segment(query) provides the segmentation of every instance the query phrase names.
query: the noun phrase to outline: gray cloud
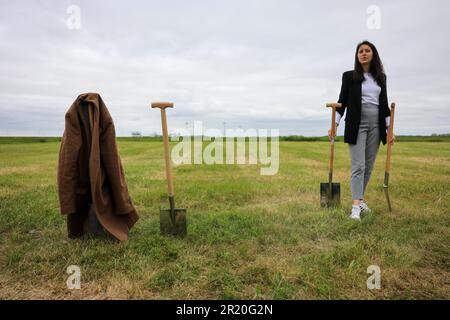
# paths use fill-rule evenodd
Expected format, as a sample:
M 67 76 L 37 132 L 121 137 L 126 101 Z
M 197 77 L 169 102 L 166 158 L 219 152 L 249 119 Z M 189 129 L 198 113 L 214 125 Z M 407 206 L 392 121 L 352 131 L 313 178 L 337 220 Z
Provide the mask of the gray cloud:
M 450 47 L 444 39 L 450 27 L 448 16 L 450 5 L 447 1 L 348 1 L 344 2 L 320 1 L 309 3 L 298 1 L 97 1 L 30 1 L 2 2 L 0 6 L 0 135 L 61 135 L 64 125 L 64 114 L 78 94 L 84 92 L 99 92 L 109 107 L 119 135 L 127 135 L 137 130 L 145 134 L 160 131 L 159 114 L 148 107 L 152 101 L 167 100 L 175 102 L 175 109 L 169 111 L 170 127 L 185 127 L 185 123 L 202 120 L 210 127 L 222 128 L 225 120 L 227 127 L 262 128 L 279 128 L 282 134 L 324 135 L 329 124 L 329 114 L 324 107 L 325 102 L 336 100 L 339 92 L 342 71 L 352 69 L 355 46 L 360 40 L 369 39 L 377 45 L 388 75 L 388 93 L 390 101 L 398 102 L 396 134 L 425 134 L 450 132 L 450 66 L 447 62 Z M 73 3 L 81 8 L 81 30 L 70 30 L 66 27 L 67 7 Z M 381 8 L 381 30 L 371 30 L 366 27 L 367 7 L 374 4 Z

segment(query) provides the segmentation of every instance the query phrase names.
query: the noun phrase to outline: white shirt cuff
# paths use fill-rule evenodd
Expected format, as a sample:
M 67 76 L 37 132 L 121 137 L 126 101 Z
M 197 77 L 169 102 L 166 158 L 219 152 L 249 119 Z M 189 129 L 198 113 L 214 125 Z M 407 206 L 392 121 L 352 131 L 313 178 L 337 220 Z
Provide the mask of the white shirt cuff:
M 341 118 L 342 118 L 340 114 L 338 113 L 336 113 L 336 116 L 335 121 L 336 125 L 339 125 Z

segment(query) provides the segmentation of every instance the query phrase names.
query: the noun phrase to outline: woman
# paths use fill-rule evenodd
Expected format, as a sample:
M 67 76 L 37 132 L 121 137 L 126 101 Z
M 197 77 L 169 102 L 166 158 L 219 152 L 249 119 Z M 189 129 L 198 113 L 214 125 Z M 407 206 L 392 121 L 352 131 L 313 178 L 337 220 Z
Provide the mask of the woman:
M 364 200 L 364 193 L 368 184 L 381 140 L 386 145 L 387 131 L 389 126 L 390 114 L 388 103 L 386 85 L 386 76 L 376 47 L 368 41 L 363 41 L 356 46 L 354 70 L 344 72 L 342 79 L 342 84 L 338 102 L 342 104 L 342 108 L 337 109 L 336 122 L 337 127 L 346 109 L 344 141 L 349 144 L 351 163 L 351 180 L 350 184 L 353 202 L 350 218 L 360 220 L 360 212 L 371 212 Z M 328 135 L 330 139 L 334 138 L 329 130 Z M 393 143 L 395 138 L 388 142 Z

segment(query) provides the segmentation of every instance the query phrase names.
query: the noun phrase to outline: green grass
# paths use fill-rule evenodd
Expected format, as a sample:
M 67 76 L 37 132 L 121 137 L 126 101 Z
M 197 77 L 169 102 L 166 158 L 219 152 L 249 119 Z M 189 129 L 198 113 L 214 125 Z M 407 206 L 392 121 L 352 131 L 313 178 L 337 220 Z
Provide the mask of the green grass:
M 159 235 L 159 208 L 168 206 L 162 154 L 162 143 L 151 139 L 119 139 L 119 147 L 130 192 L 141 218 L 130 233 L 130 240 L 121 244 L 107 238 L 84 237 L 73 241 L 67 238 L 64 218 L 59 213 L 56 180 L 59 140 L 50 138 L 45 141 L 2 138 L 0 142 L 0 299 L 35 298 L 51 299 L 55 298 L 218 299 L 450 299 L 450 141 L 400 141 L 394 146 L 390 188 L 395 212 L 388 213 L 382 187 L 384 173 L 385 147 L 381 147 L 366 199 L 375 212 L 365 215 L 359 224 L 347 218 L 351 200 L 349 185 L 349 158 L 347 146 L 341 142 L 336 144 L 335 180 L 341 183 L 342 208 L 331 210 L 319 208 L 319 183 L 327 180 L 327 161 L 329 146 L 327 142 L 280 142 L 280 170 L 275 176 L 261 176 L 259 165 L 181 165 L 174 168 L 176 198 L 178 206 L 188 209 L 188 235 L 184 240 Z M 70 265 L 78 265 L 82 271 L 81 290 L 68 290 L 66 268 Z M 381 273 L 381 290 L 367 290 L 367 269 L 369 265 L 379 265 Z

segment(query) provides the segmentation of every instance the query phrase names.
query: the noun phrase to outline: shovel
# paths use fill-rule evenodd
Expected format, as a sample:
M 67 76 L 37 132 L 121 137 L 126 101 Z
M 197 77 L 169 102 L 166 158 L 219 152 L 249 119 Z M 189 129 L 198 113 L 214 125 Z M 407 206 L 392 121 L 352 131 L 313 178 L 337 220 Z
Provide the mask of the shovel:
M 333 173 L 334 151 L 334 139 L 336 132 L 336 128 L 335 119 L 336 109 L 342 107 L 342 103 L 329 103 L 325 106 L 332 109 L 332 115 L 331 132 L 332 138 L 330 142 L 330 149 L 329 172 L 329 181 L 326 183 L 320 183 L 320 199 L 321 207 L 325 207 L 340 206 L 340 183 L 333 183 Z
M 384 184 L 383 185 L 384 191 L 388 205 L 389 212 L 392 212 L 392 209 L 388 190 L 389 178 L 390 165 L 391 159 L 392 149 L 392 145 L 390 142 L 393 136 L 394 117 L 395 109 L 395 103 L 391 103 L 391 107 L 390 124 L 388 132 L 387 141 L 388 139 L 387 150 L 387 156 L 385 170 Z
M 186 236 L 187 232 L 186 213 L 186 209 L 175 208 L 175 204 L 173 186 L 170 157 L 167 125 L 166 112 L 165 108 L 173 108 L 173 103 L 167 102 L 156 102 L 151 104 L 151 108 L 160 108 L 161 112 L 163 139 L 166 175 L 168 183 L 169 201 L 170 209 L 160 209 L 160 231 L 163 235 Z

